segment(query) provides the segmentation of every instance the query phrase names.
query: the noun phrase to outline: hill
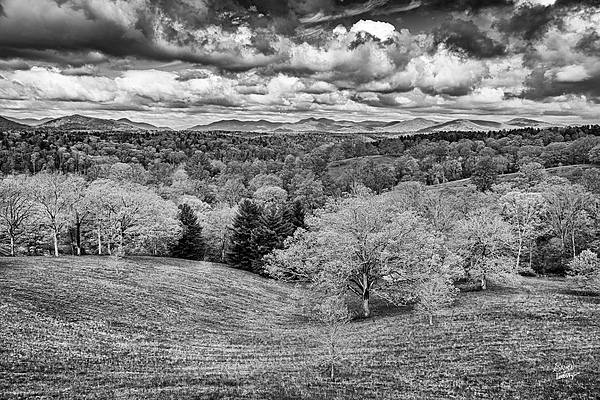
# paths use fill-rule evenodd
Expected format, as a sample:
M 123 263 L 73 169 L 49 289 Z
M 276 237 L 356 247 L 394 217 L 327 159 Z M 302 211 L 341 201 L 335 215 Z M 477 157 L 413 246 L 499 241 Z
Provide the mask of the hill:
M 32 126 L 37 126 L 41 124 L 49 121 L 53 119 L 51 118 L 44 118 L 40 119 L 32 118 L 22 118 L 8 117 L 6 118 L 10 120 L 16 122 L 20 124 Z
M 128 125 L 132 127 L 144 130 L 157 130 L 168 131 L 172 130 L 171 128 L 167 127 L 158 127 L 152 124 L 143 122 L 138 122 L 132 121 L 126 118 L 121 118 L 115 121 L 118 123 L 120 123 Z
M 30 127 L 26 125 L 18 123 L 4 117 L 0 116 L 0 130 L 6 131 L 15 130 L 19 130 L 30 129 Z
M 337 382 L 330 382 L 321 357 L 325 353 L 319 328 L 293 315 L 292 287 L 219 265 L 171 259 L 138 257 L 123 260 L 118 264 L 108 257 L 60 258 L 0 258 L 0 399 L 44 397 L 69 399 L 84 398 L 160 399 L 164 398 L 279 399 L 381 399 L 486 398 L 505 399 L 594 398 L 600 389 L 597 373 L 600 362 L 600 321 L 595 317 L 600 309 L 600 297 L 581 297 L 566 281 L 524 278 L 513 287 L 492 286 L 489 291 L 460 294 L 457 305 L 437 317 L 434 328 L 405 309 L 389 309 L 379 302 L 371 319 L 354 321 L 345 327 L 340 339 L 344 347 Z M 556 368 L 572 368 L 574 379 L 556 377 Z
M 76 114 L 74 115 L 57 118 L 39 125 L 39 128 L 50 128 L 74 131 L 99 131 L 122 130 L 133 130 L 137 128 L 125 123 L 120 122 L 113 120 L 89 117 Z

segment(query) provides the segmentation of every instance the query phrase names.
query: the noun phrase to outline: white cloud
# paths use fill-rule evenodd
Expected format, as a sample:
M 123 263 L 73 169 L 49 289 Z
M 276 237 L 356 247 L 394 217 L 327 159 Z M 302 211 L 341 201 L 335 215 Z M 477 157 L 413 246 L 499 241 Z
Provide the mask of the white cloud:
M 526 5 L 524 4 L 531 5 L 535 5 L 550 6 L 555 4 L 557 0 L 518 0 L 516 3 L 517 6 Z
M 360 20 L 351 27 L 350 31 L 357 33 L 362 32 L 366 32 L 383 41 L 384 41 L 393 37 L 395 31 L 395 27 L 391 24 L 384 22 L 368 20 Z
M 580 82 L 590 78 L 590 76 L 582 65 L 570 65 L 562 68 L 556 72 L 556 81 L 559 82 L 571 83 L 576 82 Z

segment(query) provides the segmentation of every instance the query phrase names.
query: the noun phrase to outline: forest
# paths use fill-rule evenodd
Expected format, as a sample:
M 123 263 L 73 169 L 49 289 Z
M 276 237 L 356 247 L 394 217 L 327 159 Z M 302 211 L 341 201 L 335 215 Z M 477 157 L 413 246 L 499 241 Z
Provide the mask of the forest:
M 0 196 L 3 252 L 7 255 L 69 254 L 126 255 L 143 254 L 219 262 L 267 276 L 300 277 L 307 266 L 284 262 L 296 251 L 295 259 L 339 260 L 345 257 L 326 244 L 319 246 L 335 253 L 317 254 L 315 242 L 323 241 L 326 233 L 342 236 L 326 243 L 345 243 L 350 231 L 335 222 L 352 220 L 345 213 L 373 224 L 379 214 L 388 219 L 355 234 L 356 243 L 346 243 L 347 249 L 370 239 L 370 235 L 383 242 L 358 251 L 373 253 L 368 257 L 385 257 L 388 246 L 409 233 L 396 230 L 398 224 L 431 234 L 434 244 L 428 251 L 444 269 L 443 282 L 470 280 L 485 288 L 487 276 L 497 273 L 566 274 L 577 270 L 577 263 L 598 264 L 600 172 L 592 166 L 600 163 L 600 126 L 582 126 L 493 132 L 453 132 L 374 139 L 363 135 L 327 135 L 316 132 L 297 134 L 235 134 L 223 132 L 63 132 L 53 129 L 0 132 L 1 171 Z M 367 300 L 371 290 L 394 273 L 372 270 L 373 276 L 356 277 L 346 286 Z M 547 168 L 572 165 L 567 176 L 549 175 Z M 389 265 L 388 261 L 364 259 L 363 265 Z M 467 178 L 470 185 L 454 187 L 448 183 Z M 416 245 L 422 240 L 422 234 L 404 242 Z M 404 259 L 420 256 L 412 249 Z M 390 257 L 408 250 L 395 249 Z

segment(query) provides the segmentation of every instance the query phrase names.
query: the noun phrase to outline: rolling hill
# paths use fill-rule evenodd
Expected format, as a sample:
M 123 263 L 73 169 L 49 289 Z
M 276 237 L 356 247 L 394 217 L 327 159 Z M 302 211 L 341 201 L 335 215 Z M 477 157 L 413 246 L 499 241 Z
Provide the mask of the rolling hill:
M 132 121 L 126 118 L 121 118 L 115 121 L 119 123 L 125 124 L 138 129 L 145 130 L 155 130 L 168 131 L 172 130 L 171 128 L 167 127 L 158 127 L 152 124 L 143 122 L 138 122 Z
M 50 128 L 77 131 L 94 131 L 117 130 L 133 130 L 137 128 L 125 123 L 113 120 L 89 117 L 76 114 L 74 115 L 66 116 L 54 119 L 39 125 L 40 128 Z
M 52 120 L 54 118 L 44 118 L 40 119 L 32 118 L 25 118 L 5 117 L 8 119 L 12 121 L 16 122 L 20 124 L 32 126 L 37 126 L 41 124 Z
M 15 130 L 19 130 L 30 129 L 30 127 L 26 125 L 18 123 L 4 117 L 0 116 L 0 130 L 6 131 Z
M 349 323 L 340 335 L 341 354 L 335 383 L 328 379 L 322 328 L 295 315 L 293 287 L 220 265 L 164 258 L 136 257 L 116 261 L 108 257 L 0 258 L 0 399 L 43 398 L 160 399 L 177 398 L 220 399 L 463 399 L 486 398 L 505 399 L 594 398 L 600 389 L 597 373 L 600 363 L 600 322 L 596 316 L 600 308 L 600 297 L 581 297 L 568 281 L 523 278 L 512 287 L 492 285 L 488 291 L 461 293 L 457 304 L 436 317 L 434 327 L 405 308 L 389 308 L 380 301 L 374 304 L 374 317 Z M 576 375 L 573 380 L 556 378 L 557 365 L 569 366 Z

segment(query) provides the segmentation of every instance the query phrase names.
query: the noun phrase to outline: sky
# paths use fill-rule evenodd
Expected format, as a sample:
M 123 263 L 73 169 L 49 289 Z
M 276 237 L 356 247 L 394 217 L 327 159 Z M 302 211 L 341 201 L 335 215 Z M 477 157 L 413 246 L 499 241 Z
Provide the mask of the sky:
M 600 0 L 174 0 L 0 0 L 0 115 L 22 118 L 57 117 L 76 113 L 103 118 L 126 118 L 179 128 L 225 119 L 292 121 L 311 116 L 351 120 L 377 119 L 389 121 L 422 117 L 442 121 L 460 117 L 506 121 L 517 116 L 570 124 L 600 123 Z

